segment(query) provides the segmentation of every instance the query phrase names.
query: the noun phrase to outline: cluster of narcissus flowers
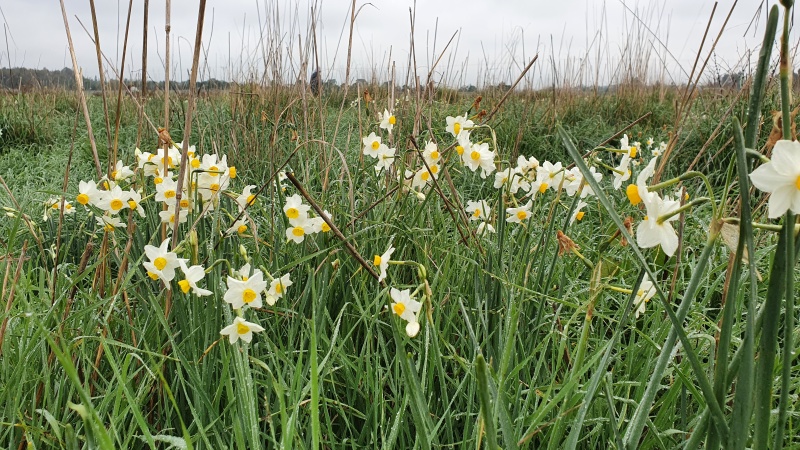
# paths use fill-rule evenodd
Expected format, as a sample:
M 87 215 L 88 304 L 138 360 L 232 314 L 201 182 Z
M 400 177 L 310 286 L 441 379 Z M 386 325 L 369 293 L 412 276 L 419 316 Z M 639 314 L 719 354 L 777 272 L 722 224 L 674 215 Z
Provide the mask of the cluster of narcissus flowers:
M 161 223 L 168 225 L 173 232 L 193 214 L 195 223 L 216 211 L 226 214 L 234 224 L 219 231 L 222 236 L 238 235 L 243 237 L 252 222 L 247 210 L 257 202 L 254 184 L 245 186 L 241 193 L 229 191 L 231 181 L 237 177 L 236 168 L 228 165 L 226 156 L 199 155 L 193 145 L 187 149 L 186 176 L 179 191 L 177 179 L 181 162 L 180 143 L 154 154 L 135 149 L 136 164 L 133 169 L 118 160 L 110 173 L 99 180 L 80 181 L 77 194 L 70 198 L 49 198 L 46 203 L 45 221 L 57 213 L 72 214 L 78 209 L 84 209 L 95 215 L 99 230 L 108 234 L 125 227 L 139 216 L 143 218 L 148 215 L 144 206 L 149 199 L 158 203 L 157 213 Z M 288 273 L 275 278 L 260 269 L 251 269 L 249 263 L 228 276 L 223 298 L 238 314 L 232 324 L 222 329 L 220 333 L 234 343 L 239 339 L 250 343 L 253 333 L 264 330 L 260 325 L 244 319 L 245 312 L 254 308 L 261 308 L 264 302 L 271 306 L 284 296 L 292 282 Z M 163 284 L 170 291 L 174 281 L 184 295 L 209 296 L 214 293 L 211 285 L 208 290 L 202 286 L 207 270 L 203 265 L 189 265 L 189 259 L 179 258 L 180 251 L 169 250 L 171 238 L 166 238 L 159 246 L 145 245 L 143 267 L 148 277 Z M 330 229 L 322 219 L 309 217 L 308 206 L 303 205 L 298 195 L 288 198 L 284 209 L 292 225 L 286 235 L 297 243 L 298 227 L 306 234 Z M 197 238 L 193 225 L 188 235 Z M 277 186 L 282 192 L 286 188 L 278 182 Z M 185 247 L 186 240 L 177 246 Z
M 330 227 L 323 217 L 313 217 L 309 215 L 311 207 L 303 203 L 300 195 L 296 194 L 286 198 L 283 210 L 289 222 L 289 227 L 286 228 L 286 238 L 296 243 L 302 243 L 307 235 L 315 234 L 321 232 L 325 233 L 331 231 Z M 322 211 L 331 221 L 333 216 L 327 211 Z
M 413 297 L 419 289 L 412 294 L 410 289 L 400 290 L 393 287 L 389 291 L 391 303 L 390 307 L 392 312 L 407 322 L 405 329 L 408 336 L 413 338 L 417 335 L 420 329 L 419 320 L 419 314 L 423 305 Z M 387 277 L 387 270 L 390 263 L 395 264 L 403 264 L 404 262 L 390 260 L 395 249 L 390 243 L 388 248 L 383 254 L 374 256 L 373 260 L 373 264 L 380 272 L 378 281 L 383 282 Z

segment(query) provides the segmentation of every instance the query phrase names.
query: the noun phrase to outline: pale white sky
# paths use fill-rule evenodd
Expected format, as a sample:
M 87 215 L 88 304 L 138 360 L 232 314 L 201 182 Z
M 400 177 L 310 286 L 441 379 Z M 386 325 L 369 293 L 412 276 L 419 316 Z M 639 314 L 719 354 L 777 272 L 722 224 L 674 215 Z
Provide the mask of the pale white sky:
M 556 81 L 572 85 L 615 82 L 627 74 L 678 82 L 686 81 L 715 1 L 709 0 L 495 0 L 416 0 L 415 48 L 418 73 L 424 83 L 429 69 L 452 35 L 456 37 L 433 72 L 433 81 L 456 85 L 512 82 L 536 52 L 540 57 L 525 82 L 540 87 Z M 350 0 L 208 0 L 203 40 L 204 60 L 202 78 L 269 80 L 277 68 L 286 82 L 304 74 L 301 62 L 313 59 L 310 27 L 312 6 L 317 13 L 317 42 L 323 78 L 345 79 Z M 0 38 L 0 67 L 15 66 L 56 69 L 71 67 L 59 0 L 0 0 L 0 19 L 6 28 Z M 404 84 L 409 75 L 410 33 L 409 9 L 415 5 L 413 0 L 357 1 L 358 14 L 353 37 L 351 81 L 357 78 L 387 80 L 391 63 L 395 63 L 397 83 Z M 776 4 L 776 0 L 741 0 L 736 7 L 707 70 L 707 75 L 745 69 L 755 63 L 763 31 L 767 5 Z M 172 0 L 172 79 L 188 79 L 197 17 L 198 0 Z M 119 68 L 128 0 L 95 0 L 99 20 L 101 45 L 110 61 Z M 65 0 L 79 64 L 87 77 L 98 75 L 94 46 L 78 20 L 91 30 L 91 17 L 87 0 Z M 148 59 L 148 74 L 151 79 L 163 79 L 165 0 L 150 0 Z M 129 43 L 125 66 L 126 77 L 138 77 L 142 62 L 143 0 L 134 0 Z M 705 58 L 734 0 L 720 0 L 704 51 Z

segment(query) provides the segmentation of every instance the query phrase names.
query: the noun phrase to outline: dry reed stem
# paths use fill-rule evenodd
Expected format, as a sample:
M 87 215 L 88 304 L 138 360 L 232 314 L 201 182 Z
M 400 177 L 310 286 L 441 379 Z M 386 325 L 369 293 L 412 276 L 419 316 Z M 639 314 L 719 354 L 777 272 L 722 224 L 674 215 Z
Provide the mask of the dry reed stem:
M 330 218 L 308 193 L 300 182 L 296 178 L 292 172 L 286 172 L 287 177 L 295 186 L 299 192 L 309 203 L 316 212 L 325 222 L 329 226 L 336 237 L 342 242 L 346 249 L 373 278 L 380 280 L 380 278 L 371 265 L 369 265 L 355 248 L 335 225 Z M 386 287 L 385 280 L 381 280 L 381 286 Z
M 89 0 L 94 36 L 94 41 L 98 67 L 102 101 L 104 114 L 103 115 L 107 141 L 107 157 L 110 158 L 112 151 L 112 141 L 111 128 L 109 118 L 110 116 L 107 101 L 105 73 L 100 48 L 100 38 L 94 0 Z M 111 162 L 110 159 L 107 163 L 107 169 L 110 173 Z
M 122 94 L 124 84 L 125 62 L 127 53 L 127 49 L 130 27 L 130 22 L 133 4 L 133 0 L 129 0 L 129 5 L 127 14 L 125 32 L 123 42 L 123 48 L 121 56 L 121 65 L 119 71 L 119 80 L 117 100 L 116 117 L 112 153 L 109 157 L 109 175 L 114 169 L 117 159 L 119 136 L 119 132 L 121 121 Z M 100 57 L 98 54 L 98 60 Z
M 17 261 L 17 265 L 13 279 L 11 283 L 9 295 L 6 304 L 4 312 L 5 312 L 5 317 L 0 328 L 0 355 L 2 355 L 2 348 L 9 318 L 9 313 L 13 304 L 13 300 L 15 295 L 15 290 L 16 284 L 19 279 L 27 247 L 27 239 L 23 244 L 20 255 Z M 3 291 L 3 297 L 6 287 L 6 279 L 4 276 Z M 11 263 L 9 259 L 7 262 L 7 274 Z
M 73 43 L 69 27 L 67 15 L 64 3 L 64 0 L 59 0 L 62 12 L 63 19 L 69 47 L 78 94 L 83 112 L 84 117 L 87 127 L 87 132 L 89 139 L 98 179 L 102 178 L 103 171 L 102 171 L 97 150 L 96 142 L 94 136 L 83 84 L 82 76 L 80 72 L 76 57 Z

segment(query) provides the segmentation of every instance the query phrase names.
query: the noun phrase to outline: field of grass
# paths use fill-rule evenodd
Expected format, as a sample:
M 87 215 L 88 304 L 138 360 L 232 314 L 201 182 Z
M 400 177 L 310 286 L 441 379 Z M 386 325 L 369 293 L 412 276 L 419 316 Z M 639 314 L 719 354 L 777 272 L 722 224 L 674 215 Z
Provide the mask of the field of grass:
M 770 155 L 773 110 L 788 113 L 785 73 L 767 80 L 757 71 L 744 90 L 701 89 L 688 96 L 684 87 L 625 85 L 608 92 L 575 90 L 455 92 L 388 92 L 382 87 L 325 90 L 318 98 L 305 88 L 244 85 L 200 94 L 193 112 L 186 94 L 170 93 L 169 136 L 181 142 L 187 113 L 193 119 L 188 149 L 160 139 L 156 128 L 165 122 L 163 92 L 144 98 L 109 95 L 109 113 L 98 95 L 87 99 L 103 179 L 99 178 L 78 92 L 44 91 L 0 93 L 0 278 L 0 448 L 389 448 L 798 448 L 800 441 L 794 290 L 796 252 L 793 211 L 780 221 L 768 218 L 764 193 L 751 187 L 747 174 L 760 164 L 754 152 Z M 187 172 L 185 198 L 190 201 L 175 237 L 160 217 L 174 209 L 164 186 L 178 176 L 181 165 Z M 636 239 L 645 223 L 675 226 L 679 243 L 674 251 Z M 365 138 L 374 132 L 394 152 L 389 170 L 377 171 Z M 166 273 L 174 256 L 202 268 L 204 296 L 189 288 L 187 269 Z M 681 202 L 652 219 L 646 189 Z M 457 115 L 475 120 L 466 145 L 446 128 Z M 139 192 L 142 198 L 115 208 L 110 200 L 115 188 Z M 481 145 L 493 153 L 484 169 L 470 166 L 469 155 Z M 519 156 L 562 165 L 547 177 Z M 166 174 L 163 146 L 184 152 Z M 263 277 L 256 304 L 240 287 Z M 379 125 L 385 108 L 397 119 L 391 132 Z M 229 342 L 228 332 L 245 334 L 249 326 L 253 340 Z M 631 178 L 614 188 L 621 166 L 630 168 Z M 495 175 L 515 166 L 521 168 L 505 182 Z M 90 179 L 98 183 L 102 195 L 80 186 Z M 535 187 L 513 188 L 514 177 Z M 415 172 L 429 178 L 412 187 Z M 117 160 L 133 172 L 124 176 Z M 588 166 L 603 176 L 591 179 Z

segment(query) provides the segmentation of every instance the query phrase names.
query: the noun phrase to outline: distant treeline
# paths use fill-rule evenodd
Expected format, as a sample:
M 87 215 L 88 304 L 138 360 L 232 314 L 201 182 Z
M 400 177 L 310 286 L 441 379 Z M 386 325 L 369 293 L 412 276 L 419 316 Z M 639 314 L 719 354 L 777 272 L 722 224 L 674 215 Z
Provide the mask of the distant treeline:
M 54 88 L 71 90 L 76 88 L 74 73 L 72 69 L 66 67 L 60 70 L 20 68 L 0 68 L 0 89 L 17 89 L 26 90 L 42 88 Z M 201 90 L 226 89 L 230 86 L 230 82 L 214 79 L 203 81 L 197 81 L 197 88 Z M 101 89 L 100 79 L 83 77 L 84 89 L 91 91 Z M 170 81 L 170 89 L 185 90 L 189 87 L 189 81 Z M 147 86 L 148 91 L 164 89 L 164 82 L 148 81 Z M 124 80 L 127 86 L 141 88 L 141 80 Z M 116 78 L 105 81 L 109 87 L 116 88 L 118 82 Z

